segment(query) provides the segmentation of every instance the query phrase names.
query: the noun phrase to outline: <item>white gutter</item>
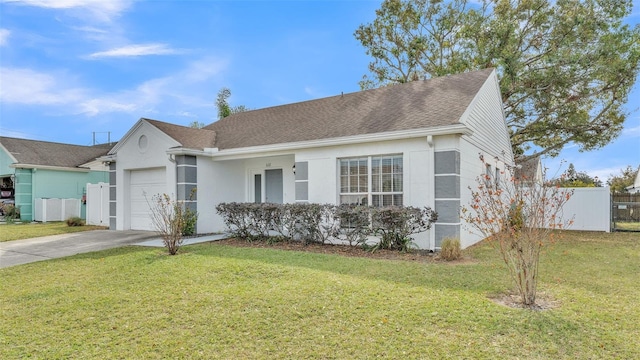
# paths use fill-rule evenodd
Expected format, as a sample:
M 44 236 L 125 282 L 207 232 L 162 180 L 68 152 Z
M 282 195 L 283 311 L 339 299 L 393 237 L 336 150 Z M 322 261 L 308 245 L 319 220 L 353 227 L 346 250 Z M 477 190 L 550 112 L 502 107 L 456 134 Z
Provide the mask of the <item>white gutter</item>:
M 336 138 L 321 139 L 287 143 L 283 143 L 219 150 L 216 148 L 209 148 L 202 150 L 179 148 L 167 150 L 167 154 L 182 155 L 208 156 L 216 160 L 227 160 L 246 157 L 248 155 L 260 154 L 262 156 L 290 153 L 294 150 L 341 145 L 355 144 L 380 141 L 399 140 L 404 139 L 443 135 L 459 134 L 471 136 L 474 132 L 463 124 L 457 124 L 455 125 L 424 129 L 416 129 L 379 133 L 359 135 Z
M 8 166 L 12 168 L 32 169 L 55 170 L 61 171 L 84 172 L 89 172 L 92 170 L 88 168 L 67 167 L 43 165 L 27 164 L 14 163 Z

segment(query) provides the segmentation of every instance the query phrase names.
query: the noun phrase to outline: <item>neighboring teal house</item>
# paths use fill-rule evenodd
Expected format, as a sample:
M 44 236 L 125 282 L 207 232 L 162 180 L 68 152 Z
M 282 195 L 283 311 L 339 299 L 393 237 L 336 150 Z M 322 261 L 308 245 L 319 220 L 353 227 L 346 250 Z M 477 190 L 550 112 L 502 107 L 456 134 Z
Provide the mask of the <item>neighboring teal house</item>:
M 106 154 L 115 144 L 107 144 L 91 146 L 83 146 L 23 139 L 4 137 L 0 137 L 0 186 L 1 196 L 0 201 L 9 203 L 13 202 L 20 209 L 21 221 L 32 221 L 34 217 L 35 198 L 71 198 L 82 199 L 86 192 L 85 188 L 87 183 L 109 182 L 108 168 L 101 162 L 95 159 Z M 85 205 L 81 205 L 81 216 L 85 218 L 86 210 Z

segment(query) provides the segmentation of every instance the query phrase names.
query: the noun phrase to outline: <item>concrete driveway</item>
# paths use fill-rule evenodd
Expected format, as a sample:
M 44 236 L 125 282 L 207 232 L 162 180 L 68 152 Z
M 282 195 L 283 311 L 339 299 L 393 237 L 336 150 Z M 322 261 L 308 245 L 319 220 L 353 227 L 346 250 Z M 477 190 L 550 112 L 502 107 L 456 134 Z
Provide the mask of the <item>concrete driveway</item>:
M 129 230 L 125 231 L 103 230 L 90 231 L 11 241 L 0 242 L 0 268 L 2 268 L 39 261 L 96 251 L 139 243 L 158 238 L 158 234 L 154 232 Z

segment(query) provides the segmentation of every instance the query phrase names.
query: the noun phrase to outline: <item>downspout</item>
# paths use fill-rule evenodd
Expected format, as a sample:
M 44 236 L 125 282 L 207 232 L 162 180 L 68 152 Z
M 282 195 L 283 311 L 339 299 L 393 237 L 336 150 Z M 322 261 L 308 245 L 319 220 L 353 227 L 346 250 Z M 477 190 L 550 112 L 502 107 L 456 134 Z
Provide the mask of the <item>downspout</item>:
M 32 187 L 31 196 L 31 200 L 32 204 L 31 209 L 31 222 L 35 221 L 35 204 L 36 184 L 36 174 L 37 168 L 33 168 L 32 170 L 31 168 L 31 183 Z
M 428 179 L 430 179 L 429 185 L 429 192 L 428 190 L 429 197 L 427 206 L 428 206 L 435 211 L 435 151 L 433 139 L 432 135 L 427 135 L 428 157 L 427 161 L 429 165 L 428 168 Z M 435 251 L 435 222 L 431 227 L 429 231 L 429 248 L 431 251 Z

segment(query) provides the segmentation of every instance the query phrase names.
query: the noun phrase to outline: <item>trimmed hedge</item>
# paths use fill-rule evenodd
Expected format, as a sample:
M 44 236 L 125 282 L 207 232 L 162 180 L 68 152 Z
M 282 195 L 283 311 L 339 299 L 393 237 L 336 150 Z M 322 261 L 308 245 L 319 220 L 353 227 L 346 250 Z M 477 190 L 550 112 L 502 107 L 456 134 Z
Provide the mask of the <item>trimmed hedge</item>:
M 378 208 L 346 205 L 316 204 L 296 203 L 292 204 L 252 203 L 240 203 L 233 202 L 217 204 L 216 209 L 221 216 L 228 230 L 233 236 L 251 241 L 257 239 L 300 241 L 304 243 L 321 243 L 346 242 L 350 245 L 359 245 L 374 251 L 378 249 L 386 249 L 406 251 L 414 244 L 411 235 L 428 230 L 437 219 L 437 214 L 431 208 L 403 207 L 390 207 Z M 368 243 L 367 239 L 371 234 L 381 238 L 378 242 Z

